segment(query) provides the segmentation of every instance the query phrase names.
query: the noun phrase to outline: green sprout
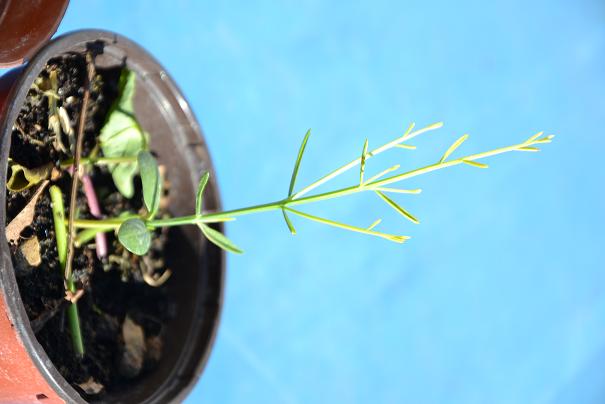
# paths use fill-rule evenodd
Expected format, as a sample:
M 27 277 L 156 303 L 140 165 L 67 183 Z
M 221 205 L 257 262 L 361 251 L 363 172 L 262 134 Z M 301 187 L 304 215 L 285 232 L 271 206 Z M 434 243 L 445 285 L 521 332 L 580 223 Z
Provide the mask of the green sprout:
M 382 238 L 399 243 L 406 241 L 408 236 L 385 233 L 375 229 L 381 220 L 377 220 L 367 227 L 360 227 L 309 214 L 294 208 L 302 205 L 366 192 L 373 193 L 402 216 L 416 225 L 420 221 L 387 194 L 418 194 L 422 190 L 393 188 L 392 185 L 423 174 L 462 164 L 480 168 L 487 168 L 487 164 L 477 161 L 493 156 L 513 151 L 530 152 L 538 151 L 537 145 L 551 142 L 553 135 L 543 136 L 543 131 L 520 143 L 484 152 L 453 159 L 448 159 L 469 136 L 464 135 L 453 143 L 436 163 L 397 174 L 398 165 L 390 167 L 367 179 L 365 177 L 366 166 L 369 160 L 381 153 L 394 148 L 413 149 L 407 142 L 419 135 L 442 127 L 442 123 L 436 123 L 414 131 L 413 123 L 403 135 L 373 150 L 368 150 L 368 140 L 363 144 L 361 156 L 340 167 L 296 192 L 295 191 L 297 177 L 309 137 L 310 131 L 305 134 L 295 161 L 287 196 L 283 199 L 258 205 L 220 212 L 204 212 L 203 207 L 203 193 L 209 179 L 209 173 L 205 173 L 201 178 L 198 187 L 194 215 L 156 219 L 162 187 L 157 162 L 150 152 L 144 150 L 139 152 L 137 156 L 128 158 L 129 164 L 136 161 L 141 178 L 144 202 L 147 213 L 142 215 L 131 214 L 118 217 L 96 220 L 77 219 L 74 223 L 75 227 L 83 229 L 78 235 L 77 241 L 79 245 L 91 239 L 97 232 L 117 231 L 118 240 L 129 251 L 138 255 L 144 255 L 149 249 L 153 232 L 156 228 L 186 225 L 197 225 L 207 239 L 221 248 L 233 253 L 243 253 L 240 249 L 223 234 L 210 227 L 211 223 L 230 221 L 245 215 L 276 210 L 281 210 L 288 229 L 292 234 L 296 233 L 290 214 L 323 224 Z M 311 191 L 359 165 L 359 182 L 350 186 L 326 192 L 308 195 Z
M 162 193 L 162 179 L 157 161 L 149 149 L 149 135 L 138 122 L 133 106 L 136 78 L 134 72 L 124 68 L 120 78 L 120 95 L 111 108 L 104 125 L 97 137 L 97 142 L 88 156 L 82 156 L 83 135 L 90 89 L 85 88 L 77 133 L 61 119 L 62 113 L 56 102 L 56 77 L 42 89 L 48 98 L 56 140 L 55 147 L 67 153 L 68 149 L 60 143 L 62 130 L 70 136 L 72 156 L 56 164 L 29 169 L 9 160 L 10 172 L 7 188 L 14 192 L 20 192 L 50 178 L 53 170 L 70 172 L 72 179 L 67 218 L 60 188 L 54 184 L 50 189 L 58 257 L 65 286 L 65 296 L 69 303 L 67 312 L 73 347 L 78 357 L 83 358 L 84 348 L 78 313 L 77 301 L 84 291 L 78 289 L 72 273 L 74 251 L 97 238 L 97 257 L 101 260 L 108 251 L 104 232 L 114 231 L 123 248 L 136 255 L 145 255 L 150 249 L 155 230 L 161 228 L 186 225 L 197 225 L 207 240 L 226 251 L 238 254 L 244 252 L 222 233 L 211 226 L 215 223 L 230 221 L 245 215 L 280 210 L 290 234 L 297 234 L 291 215 L 326 225 L 385 239 L 397 243 L 404 243 L 409 236 L 389 233 L 377 230 L 383 219 L 376 219 L 367 227 L 353 225 L 309 214 L 298 209 L 304 205 L 361 193 L 373 194 L 407 220 L 415 224 L 421 223 L 416 217 L 393 199 L 396 194 L 419 194 L 422 190 L 401 188 L 394 186 L 411 178 L 459 165 L 483 168 L 489 167 L 480 160 L 508 152 L 537 152 L 539 145 L 550 143 L 554 136 L 540 132 L 517 144 L 457 158 L 450 158 L 468 138 L 466 134 L 455 141 L 435 163 L 400 173 L 400 164 L 388 167 L 369 177 L 366 169 L 370 160 L 382 153 L 394 149 L 413 150 L 417 148 L 409 142 L 420 135 L 441 128 L 441 121 L 416 130 L 412 123 L 403 134 L 373 150 L 369 149 L 369 141 L 365 140 L 359 156 L 315 181 L 297 190 L 297 180 L 311 132 L 307 131 L 298 150 L 286 196 L 276 201 L 237 209 L 217 212 L 204 210 L 204 193 L 210 178 L 209 172 L 202 174 L 196 191 L 195 210 L 191 215 L 176 217 L 158 217 Z M 132 198 L 135 192 L 134 179 L 138 173 L 141 179 L 144 208 L 142 213 L 123 212 L 115 217 L 101 218 L 98 198 L 88 175 L 91 166 L 105 166 L 109 171 L 118 192 L 126 198 Z M 358 178 L 352 185 L 318 193 L 317 188 L 355 168 L 359 169 Z M 78 219 L 77 198 L 80 176 L 90 210 L 95 219 Z M 88 84 L 95 77 L 92 55 L 87 54 Z M 98 214 L 93 213 L 93 205 Z
M 67 254 L 67 224 L 65 218 L 63 199 L 62 192 L 58 186 L 52 185 L 49 190 L 51 201 L 58 257 L 62 276 L 66 277 L 65 281 L 66 291 L 75 296 L 77 292 L 77 288 L 73 279 L 73 275 L 67 277 L 65 273 Z M 73 348 L 78 357 L 83 357 L 84 353 L 84 347 L 80 324 L 76 299 L 72 299 L 67 310 L 68 320 L 71 336 Z

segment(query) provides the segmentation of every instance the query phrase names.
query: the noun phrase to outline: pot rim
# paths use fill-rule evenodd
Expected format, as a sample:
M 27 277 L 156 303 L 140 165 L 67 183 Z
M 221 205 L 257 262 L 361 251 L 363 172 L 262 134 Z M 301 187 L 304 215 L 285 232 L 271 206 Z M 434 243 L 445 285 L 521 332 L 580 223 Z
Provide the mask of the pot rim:
M 53 39 L 46 44 L 25 64 L 10 71 L 4 75 L 16 74 L 17 76 L 8 92 L 4 109 L 0 113 L 5 119 L 0 124 L 0 163 L 7 161 L 10 150 L 10 132 L 24 102 L 29 88 L 49 60 L 85 44 L 103 40 L 107 45 L 117 46 L 133 64 L 128 66 L 139 75 L 145 72 L 137 69 L 137 59 L 150 63 L 161 73 L 161 78 L 176 101 L 175 108 L 183 113 L 198 141 L 203 139 L 199 124 L 184 95 L 163 67 L 144 48 L 128 38 L 110 31 L 94 29 L 85 29 L 65 33 Z M 87 403 L 77 391 L 63 378 L 38 342 L 21 299 L 12 263 L 11 256 L 6 240 L 0 240 L 0 260 L 6 270 L 0 272 L 0 290 L 4 293 L 11 321 L 17 334 L 33 363 L 52 389 L 62 398 L 70 402 Z M 202 357 L 198 360 L 191 378 L 170 401 L 179 402 L 185 398 L 197 383 L 207 363 L 215 341 L 221 317 L 224 295 L 226 263 L 226 254 L 220 250 L 219 287 L 217 293 L 217 309 Z M 215 174 L 211 179 L 214 191 L 214 202 L 220 210 L 221 202 Z M 7 167 L 3 165 L 0 169 L 0 184 L 6 182 Z M 214 175 L 215 171 L 208 152 L 206 165 Z M 6 201 L 6 192 L 0 192 L 0 204 L 4 205 Z M 6 220 L 4 209 L 0 209 L 0 223 Z M 165 381 L 170 380 L 178 369 L 174 368 Z M 131 54 L 134 49 L 136 57 L 130 60 Z M 155 394 L 143 402 L 154 400 Z M 207 150 L 206 143 L 202 142 L 203 148 Z

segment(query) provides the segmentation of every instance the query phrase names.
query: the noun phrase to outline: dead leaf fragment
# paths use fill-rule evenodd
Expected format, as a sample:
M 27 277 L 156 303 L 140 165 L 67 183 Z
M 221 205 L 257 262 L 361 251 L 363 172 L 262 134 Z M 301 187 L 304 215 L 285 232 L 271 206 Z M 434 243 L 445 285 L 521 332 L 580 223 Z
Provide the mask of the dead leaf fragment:
M 91 377 L 86 381 L 77 385 L 87 394 L 90 395 L 96 395 L 100 393 L 104 390 L 104 385 L 101 384 L 96 381 Z
M 142 369 L 144 363 L 146 348 L 144 331 L 142 327 L 137 324 L 127 315 L 122 326 L 122 334 L 124 345 L 122 356 L 120 362 L 119 370 L 122 375 L 127 378 L 133 378 L 139 375 Z
M 9 243 L 14 242 L 18 240 L 23 229 L 32 223 L 34 216 L 36 204 L 49 182 L 48 180 L 45 180 L 38 188 L 22 211 L 6 226 L 6 236 Z
M 6 185 L 9 190 L 15 192 L 21 192 L 41 182 L 49 177 L 52 169 L 52 164 L 48 164 L 34 168 L 28 168 L 16 163 L 9 159 L 9 166 L 10 174 Z
M 161 336 L 152 336 L 146 339 L 146 346 L 147 352 L 146 357 L 147 361 L 153 364 L 158 363 L 162 357 L 163 347 L 163 342 Z
M 40 244 L 38 238 L 35 236 L 31 238 L 24 241 L 20 246 L 20 252 L 25 260 L 30 266 L 35 267 L 39 266 L 42 262 L 40 250 Z

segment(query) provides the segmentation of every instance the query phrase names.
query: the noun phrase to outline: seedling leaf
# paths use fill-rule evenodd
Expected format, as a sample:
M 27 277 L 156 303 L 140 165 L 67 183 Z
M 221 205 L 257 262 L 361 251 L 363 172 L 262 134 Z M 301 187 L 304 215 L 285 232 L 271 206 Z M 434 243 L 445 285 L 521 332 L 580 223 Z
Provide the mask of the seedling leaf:
M 400 168 L 400 166 L 401 165 L 397 164 L 393 166 L 388 168 L 373 176 L 366 181 L 366 184 L 372 183 L 374 181 L 382 177 L 387 174 Z
M 291 179 L 288 194 L 289 198 L 293 193 L 298 173 L 300 165 L 311 131 L 310 128 L 306 133 L 301 144 L 294 167 Z
M 203 223 L 200 223 L 199 226 L 201 230 L 208 240 L 219 247 L 227 251 L 238 254 L 242 254 L 244 252 L 236 246 L 232 241 L 228 239 L 225 235 L 218 231 Z
M 336 227 L 355 232 L 357 232 L 384 238 L 390 241 L 400 243 L 404 242 L 411 237 L 406 236 L 394 235 L 375 231 L 364 228 L 358 227 L 335 221 L 311 215 L 307 213 L 296 210 L 289 208 L 283 208 L 292 213 L 316 222 L 325 224 L 331 226 Z
M 386 195 L 380 191 L 376 191 L 377 195 L 382 199 L 390 206 L 399 213 L 407 219 L 416 224 L 420 223 L 418 219 L 411 214 L 400 206 Z
M 148 218 L 153 218 L 157 212 L 159 208 L 162 189 L 162 183 L 156 159 L 148 151 L 140 151 L 137 158 L 140 172 L 143 194 L 143 199 L 146 207 L 149 214 Z
M 465 134 L 458 139 L 449 147 L 441 158 L 439 162 L 441 163 L 445 161 L 462 143 L 468 139 L 469 135 Z
M 539 132 L 527 139 L 526 143 L 531 143 L 537 139 L 541 136 L 542 136 L 544 132 L 542 131 Z
M 405 149 L 411 150 L 415 150 L 416 148 L 416 146 L 404 144 L 398 144 L 394 147 Z
M 374 229 L 377 225 L 381 223 L 382 219 L 378 218 L 380 219 L 375 220 L 367 229 L 367 230 L 371 230 Z
M 206 186 L 209 180 L 210 174 L 209 172 L 205 172 L 201 177 L 198 186 L 196 197 L 196 213 L 197 217 L 202 215 L 203 207 L 203 194 Z
M 99 136 L 102 152 L 105 157 L 124 157 L 137 156 L 140 151 L 147 150 L 149 136 L 141 127 L 135 117 L 133 110 L 133 100 L 136 76 L 133 72 L 126 70 L 121 77 L 122 84 L 120 97 L 116 100 L 102 129 Z M 138 169 L 136 162 L 122 162 L 108 165 L 110 171 L 115 184 L 121 194 L 127 198 L 131 198 L 134 193 L 133 179 Z
M 390 193 L 411 194 L 420 194 L 422 191 L 422 189 L 403 189 L 384 187 L 378 187 L 380 188 L 375 188 L 376 191 L 378 191 Z
M 488 168 L 488 165 L 486 164 L 471 160 L 463 160 L 461 161 L 465 164 L 479 168 L 483 168 L 484 169 Z
M 366 139 L 362 150 L 360 165 L 360 183 L 359 181 L 360 187 L 363 183 L 365 168 L 366 159 L 368 146 L 368 139 Z
M 283 216 L 286 223 L 292 235 L 296 235 L 296 231 L 285 209 L 282 209 Z
M 438 129 L 442 127 L 443 127 L 443 122 L 437 122 L 427 126 L 416 131 L 412 132 L 413 126 L 414 124 L 411 125 L 409 130 L 408 131 L 403 137 L 403 141 L 408 140 L 409 140 L 426 132 Z
M 118 230 L 118 239 L 123 246 L 129 251 L 137 255 L 143 255 L 147 253 L 150 247 L 151 241 L 151 235 L 144 222 L 140 219 L 136 218 L 132 218 L 125 221 L 121 224 Z

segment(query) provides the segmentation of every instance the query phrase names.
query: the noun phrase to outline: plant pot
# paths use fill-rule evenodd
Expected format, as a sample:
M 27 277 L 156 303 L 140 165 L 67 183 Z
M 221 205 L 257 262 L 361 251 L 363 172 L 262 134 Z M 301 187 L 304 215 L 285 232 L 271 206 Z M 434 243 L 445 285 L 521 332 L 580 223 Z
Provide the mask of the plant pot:
M 202 171 L 214 172 L 199 126 L 184 97 L 162 67 L 138 45 L 114 33 L 94 30 L 87 30 L 68 34 L 51 41 L 39 50 L 27 64 L 14 69 L 0 78 L 0 213 L 0 222 L 5 224 L 5 186 L 12 127 L 25 100 L 28 90 L 49 59 L 68 52 L 83 52 L 91 43 L 103 47 L 103 53 L 95 58 L 98 66 L 120 65 L 124 62 L 137 76 L 137 94 L 135 98 L 135 108 L 139 121 L 151 134 L 151 149 L 157 153 L 159 162 L 169 167 L 171 183 L 171 205 L 169 209 L 171 215 L 186 215 L 194 211 L 196 185 Z M 168 324 L 163 355 L 157 367 L 120 390 L 106 394 L 100 401 L 122 403 L 155 403 L 180 402 L 196 382 L 209 356 L 218 324 L 223 294 L 225 257 L 222 251 L 202 238 L 196 229 L 190 226 L 170 231 L 167 260 L 174 272 L 166 287 L 175 304 L 175 318 Z M 0 251 L 0 403 L 35 403 L 86 402 L 58 372 L 37 340 L 21 300 L 7 243 L 3 235 Z M 211 182 L 205 192 L 205 208 L 218 210 L 220 202 L 216 183 Z

